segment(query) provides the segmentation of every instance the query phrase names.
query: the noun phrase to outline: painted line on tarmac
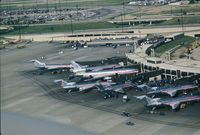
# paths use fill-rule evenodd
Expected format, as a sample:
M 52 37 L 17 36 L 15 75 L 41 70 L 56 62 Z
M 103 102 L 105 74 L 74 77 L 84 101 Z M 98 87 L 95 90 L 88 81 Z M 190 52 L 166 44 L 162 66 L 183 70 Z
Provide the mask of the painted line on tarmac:
M 15 106 L 23 103 L 31 100 L 35 98 L 36 97 L 44 95 L 44 92 L 41 93 L 37 94 L 36 94 L 32 96 L 25 98 L 21 99 L 17 101 L 6 105 L 1 108 L 3 111 L 3 109 L 7 109 L 11 108 Z

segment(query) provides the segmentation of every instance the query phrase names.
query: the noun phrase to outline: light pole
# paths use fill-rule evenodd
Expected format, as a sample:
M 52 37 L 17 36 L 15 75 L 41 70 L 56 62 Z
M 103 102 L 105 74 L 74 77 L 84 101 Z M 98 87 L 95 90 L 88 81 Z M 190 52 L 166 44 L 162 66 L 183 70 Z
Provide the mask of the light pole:
M 123 20 L 125 20 L 125 4 L 124 0 L 123 1 Z
M 70 14 L 70 16 L 69 14 L 70 20 L 71 24 L 70 22 L 71 26 L 71 32 L 73 36 L 73 25 L 72 18 L 72 14 Z
M 123 17 L 121 12 L 121 20 L 122 32 L 124 31 L 123 24 Z
M 172 8 L 173 8 L 171 4 L 170 8 L 171 10 L 170 9 L 171 15 L 171 17 L 173 13 Z
M 49 12 L 48 1 L 49 0 L 46 0 L 46 8 L 47 12 Z
M 76 5 L 76 9 L 77 19 L 79 22 L 78 10 L 78 5 Z
M 38 12 L 38 0 L 34 1 L 36 2 L 36 12 Z
M 59 11 L 60 14 L 60 18 L 61 16 L 61 9 L 62 11 L 61 6 L 61 1 L 59 0 L 59 7 L 60 13 Z
M 181 21 L 182 33 L 184 29 L 184 21 L 183 23 L 184 20 L 183 11 L 181 7 Z
M 21 41 L 21 24 L 19 20 L 18 21 L 18 31 L 19 37 L 19 41 Z
M 124 0 L 123 0 L 123 9 L 121 17 L 122 16 L 121 20 L 122 18 L 122 32 L 124 32 L 124 23 L 125 15 L 124 17 L 125 11 L 125 5 L 124 4 L 125 4 Z

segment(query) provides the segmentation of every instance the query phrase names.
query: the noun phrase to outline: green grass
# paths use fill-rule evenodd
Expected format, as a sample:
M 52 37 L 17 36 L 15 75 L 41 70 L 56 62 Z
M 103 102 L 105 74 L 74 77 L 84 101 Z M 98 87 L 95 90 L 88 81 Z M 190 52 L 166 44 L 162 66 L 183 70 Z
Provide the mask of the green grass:
M 182 7 L 182 11 L 183 13 L 186 12 L 184 13 L 193 12 L 200 12 L 200 7 L 198 4 L 197 6 L 191 7 Z M 173 13 L 172 14 L 181 13 L 181 8 L 177 7 L 179 8 L 174 9 L 174 8 L 173 6 L 172 11 L 171 10 L 163 11 L 160 13 L 165 14 L 171 14 L 171 11 Z
M 183 24 L 200 24 L 200 16 L 191 16 L 189 17 L 183 17 Z M 182 17 L 178 17 L 174 18 L 170 20 L 160 23 L 158 24 L 163 25 L 182 25 Z
M 156 48 L 155 47 L 155 52 L 157 56 L 159 56 L 163 54 L 165 52 L 181 44 L 183 44 L 183 46 L 187 46 L 188 45 L 194 41 L 195 41 L 195 38 L 193 37 L 187 36 L 185 36 L 181 38 L 170 42 L 164 44 Z
M 36 34 L 45 33 L 62 32 L 71 32 L 71 25 L 69 24 L 59 24 L 55 25 L 39 25 L 25 26 L 21 26 L 21 33 L 24 34 Z M 112 28 L 116 28 L 120 27 L 120 26 L 106 22 L 90 22 L 86 23 L 77 23 L 73 24 L 73 29 L 74 31 L 79 30 L 96 29 Z M 19 26 L 14 26 L 14 31 L 6 33 L 1 33 L 3 34 L 10 35 L 14 35 L 19 33 Z
M 123 4 L 123 0 L 100 0 L 106 4 Z M 124 0 L 124 3 L 128 3 L 132 0 Z

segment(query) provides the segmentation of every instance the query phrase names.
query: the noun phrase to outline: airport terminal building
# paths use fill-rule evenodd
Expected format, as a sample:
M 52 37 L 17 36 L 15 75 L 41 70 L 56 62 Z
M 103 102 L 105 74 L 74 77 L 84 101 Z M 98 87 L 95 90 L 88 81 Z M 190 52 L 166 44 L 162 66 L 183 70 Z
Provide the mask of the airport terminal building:
M 171 60 L 165 61 L 162 59 L 158 57 L 152 57 L 148 55 L 147 56 L 146 50 L 152 46 L 152 44 L 150 45 L 144 45 L 139 47 L 132 53 L 126 53 L 126 56 L 130 64 L 139 64 L 141 68 L 141 72 L 147 72 L 155 70 L 162 70 L 162 73 L 160 77 L 163 79 L 178 79 L 195 75 L 200 74 L 200 61 L 185 59 Z

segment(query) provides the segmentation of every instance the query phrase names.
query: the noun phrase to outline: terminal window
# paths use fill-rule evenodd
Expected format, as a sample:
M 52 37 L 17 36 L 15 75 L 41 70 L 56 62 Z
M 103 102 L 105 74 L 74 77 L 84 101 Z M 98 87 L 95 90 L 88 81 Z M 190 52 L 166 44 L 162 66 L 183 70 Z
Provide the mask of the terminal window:
M 183 76 L 187 76 L 187 72 L 182 72 L 181 75 Z
M 176 71 L 172 70 L 172 75 L 176 75 Z
M 170 70 L 166 70 L 166 74 L 170 74 Z

